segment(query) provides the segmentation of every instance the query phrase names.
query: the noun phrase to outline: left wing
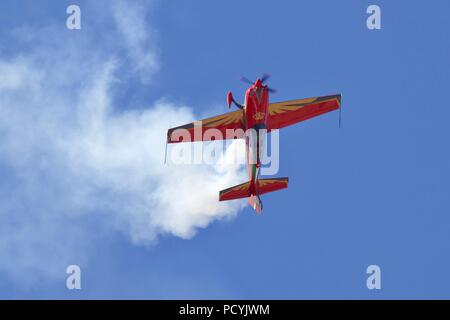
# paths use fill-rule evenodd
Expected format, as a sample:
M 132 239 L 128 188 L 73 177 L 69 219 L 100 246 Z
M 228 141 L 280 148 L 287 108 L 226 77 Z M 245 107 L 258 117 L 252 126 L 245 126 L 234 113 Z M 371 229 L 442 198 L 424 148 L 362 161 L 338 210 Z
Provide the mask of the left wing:
M 303 121 L 320 115 L 340 108 L 341 100 L 341 94 L 334 95 L 287 101 L 283 102 L 269 104 L 269 111 L 268 128 L 269 130 L 278 129 Z
M 235 137 L 228 137 L 229 133 L 235 130 L 236 138 L 243 138 L 244 122 L 244 115 L 243 110 L 238 110 L 233 112 L 232 112 L 194 122 L 181 126 L 169 129 L 167 135 L 167 142 L 170 143 L 184 142 L 203 141 L 220 140 L 228 138 L 233 138 Z M 243 129 L 240 133 L 238 129 Z

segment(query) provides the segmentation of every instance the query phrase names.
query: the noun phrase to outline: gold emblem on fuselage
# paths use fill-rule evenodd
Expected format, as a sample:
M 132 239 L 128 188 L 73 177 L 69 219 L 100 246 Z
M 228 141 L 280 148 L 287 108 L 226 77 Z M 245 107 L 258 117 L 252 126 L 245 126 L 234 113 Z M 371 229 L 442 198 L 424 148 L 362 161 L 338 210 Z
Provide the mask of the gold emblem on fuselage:
M 253 119 L 257 121 L 259 121 L 263 119 L 264 119 L 265 115 L 265 113 L 263 112 L 257 112 L 253 115 Z

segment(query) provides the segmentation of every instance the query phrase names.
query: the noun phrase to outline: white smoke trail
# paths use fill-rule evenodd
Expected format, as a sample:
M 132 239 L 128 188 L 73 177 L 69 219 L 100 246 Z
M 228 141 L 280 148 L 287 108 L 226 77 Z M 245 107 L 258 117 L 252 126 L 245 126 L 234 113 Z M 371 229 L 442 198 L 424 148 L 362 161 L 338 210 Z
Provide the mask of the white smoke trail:
M 234 216 L 242 206 L 241 202 L 218 202 L 218 190 L 246 181 L 245 175 L 240 167 L 196 166 L 163 166 L 166 131 L 170 125 L 187 123 L 196 118 L 189 107 L 174 105 L 163 98 L 144 109 L 126 110 L 116 103 L 112 88 L 120 84 L 120 72 L 125 66 L 118 62 L 117 53 L 102 49 L 97 39 L 83 38 L 83 46 L 63 40 L 64 45 L 54 50 L 55 43 L 65 38 L 64 33 L 48 27 L 43 36 L 40 30 L 22 29 L 16 35 L 24 34 L 35 49 L 30 52 L 19 52 L 12 58 L 0 57 L 0 244 L 0 270 L 26 283 L 30 281 L 24 275 L 29 274 L 47 277 L 62 275 L 61 270 L 74 261 L 84 263 L 95 246 L 95 241 L 113 230 L 124 232 L 136 244 L 153 244 L 161 234 L 170 234 L 187 239 L 216 219 Z M 144 51 L 147 63 L 139 66 L 136 75 L 140 78 L 142 70 L 153 71 L 157 66 L 154 51 L 148 54 L 144 35 L 135 36 L 133 32 L 125 30 L 130 20 L 145 26 L 144 16 L 138 15 L 132 5 L 119 6 L 125 15 L 131 9 L 133 19 L 121 18 L 118 24 L 122 30 L 123 48 L 134 51 L 129 57 L 140 60 Z M 226 156 L 242 151 L 241 146 L 233 143 Z M 130 40 L 126 35 L 134 35 Z

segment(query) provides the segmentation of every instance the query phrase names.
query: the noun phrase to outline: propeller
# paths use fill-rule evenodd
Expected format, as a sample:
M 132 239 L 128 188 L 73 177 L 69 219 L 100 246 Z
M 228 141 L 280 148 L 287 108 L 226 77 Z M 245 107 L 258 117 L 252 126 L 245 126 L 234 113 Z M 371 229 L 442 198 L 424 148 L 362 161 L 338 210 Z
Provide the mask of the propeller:
M 270 77 L 271 79 L 271 75 L 266 73 L 264 73 L 261 78 L 261 82 L 264 84 Z M 277 91 L 276 89 L 269 87 L 268 86 L 268 91 L 271 93 L 276 93 Z
M 240 78 L 240 82 L 241 81 L 248 84 L 252 85 L 255 83 L 247 78 L 247 77 L 244 76 Z M 264 84 L 271 76 L 270 74 L 264 73 L 261 78 L 261 82 Z M 276 89 L 269 87 L 268 86 L 268 91 L 271 93 L 276 93 L 277 91 Z
M 240 81 L 250 84 L 252 84 L 254 83 L 247 78 L 243 76 L 243 77 L 240 78 Z
M 261 80 L 263 84 L 272 76 L 270 74 L 266 74 L 266 73 L 262 75 Z

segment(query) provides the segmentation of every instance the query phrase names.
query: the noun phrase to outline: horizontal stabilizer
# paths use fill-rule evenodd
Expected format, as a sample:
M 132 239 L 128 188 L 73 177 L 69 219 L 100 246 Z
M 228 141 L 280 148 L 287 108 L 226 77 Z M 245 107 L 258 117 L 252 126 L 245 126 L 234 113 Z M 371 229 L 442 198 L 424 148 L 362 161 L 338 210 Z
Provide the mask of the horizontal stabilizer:
M 260 195 L 279 190 L 284 189 L 288 187 L 288 178 L 274 178 L 272 179 L 257 179 L 257 185 L 250 184 L 252 182 L 248 182 L 220 191 L 219 198 L 220 201 L 224 201 L 245 198 L 249 198 L 248 200 L 251 207 L 259 214 L 262 210 L 262 202 L 260 198 Z
M 271 192 L 287 188 L 288 186 L 288 178 L 286 177 L 284 178 L 260 179 L 258 181 L 258 186 L 257 193 L 260 195 Z
M 246 198 L 250 196 L 250 182 L 247 182 L 242 184 L 220 191 L 219 196 L 219 201 L 224 201 L 237 199 Z

